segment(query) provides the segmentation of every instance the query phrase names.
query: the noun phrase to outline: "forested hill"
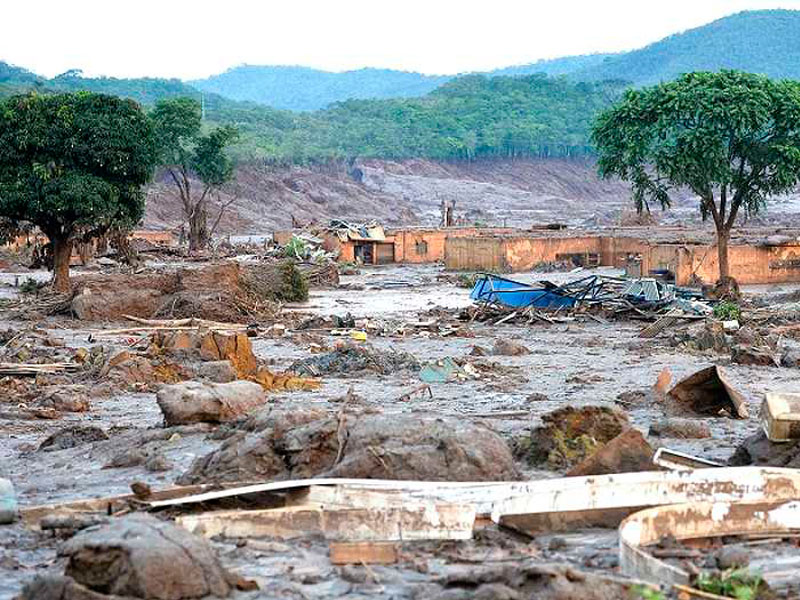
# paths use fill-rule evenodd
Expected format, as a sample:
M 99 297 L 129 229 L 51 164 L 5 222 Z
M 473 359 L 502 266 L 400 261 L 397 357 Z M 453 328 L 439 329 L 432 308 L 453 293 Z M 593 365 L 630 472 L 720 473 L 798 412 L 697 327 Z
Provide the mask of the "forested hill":
M 597 81 L 609 79 L 624 79 L 637 86 L 671 79 L 687 71 L 734 69 L 766 74 L 773 77 L 800 78 L 800 11 L 784 10 L 765 10 L 738 13 L 691 30 L 673 35 L 641 49 L 619 54 L 597 54 L 567 57 L 498 69 L 484 74 L 522 76 L 538 73 L 567 76 L 575 81 Z M 300 67 L 241 66 L 203 80 L 191 82 L 197 88 L 239 100 L 248 100 L 290 110 L 309 110 L 322 108 L 333 102 L 354 99 L 422 96 L 453 77 L 444 76 L 432 77 L 417 73 L 372 69 L 334 73 Z
M 770 77 L 800 79 L 800 11 L 788 10 L 765 10 L 743 12 L 720 19 L 704 26 L 671 36 L 638 50 L 607 57 L 600 63 L 574 71 L 569 75 L 572 79 L 585 81 L 623 78 L 638 86 L 670 80 L 683 73 L 694 71 L 732 69 L 764 74 Z
M 400 98 L 422 96 L 449 80 L 450 76 L 429 76 L 418 73 L 384 69 L 367 68 L 337 73 L 296 66 L 250 66 L 244 65 L 206 79 L 189 82 L 197 88 L 209 92 L 216 93 L 235 100 L 259 102 L 276 108 L 303 111 L 308 111 L 323 108 L 334 102 L 350 99 L 381 98 Z

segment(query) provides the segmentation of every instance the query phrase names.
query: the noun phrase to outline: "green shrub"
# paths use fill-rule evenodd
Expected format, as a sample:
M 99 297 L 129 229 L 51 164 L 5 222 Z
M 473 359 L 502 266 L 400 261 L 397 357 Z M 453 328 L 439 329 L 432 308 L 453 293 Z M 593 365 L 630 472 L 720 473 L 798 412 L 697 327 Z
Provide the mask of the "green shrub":
M 286 260 L 281 263 L 280 268 L 281 282 L 275 293 L 275 298 L 280 301 L 285 302 L 304 302 L 308 300 L 308 285 L 305 277 L 292 260 Z
M 756 600 L 763 581 L 759 575 L 750 573 L 747 569 L 731 569 L 718 573 L 702 573 L 697 577 L 696 586 L 699 590 L 725 596 L 739 600 Z
M 739 320 L 741 316 L 741 310 L 738 304 L 730 301 L 722 301 L 715 306 L 713 310 L 713 314 L 715 318 L 725 321 L 732 320 Z

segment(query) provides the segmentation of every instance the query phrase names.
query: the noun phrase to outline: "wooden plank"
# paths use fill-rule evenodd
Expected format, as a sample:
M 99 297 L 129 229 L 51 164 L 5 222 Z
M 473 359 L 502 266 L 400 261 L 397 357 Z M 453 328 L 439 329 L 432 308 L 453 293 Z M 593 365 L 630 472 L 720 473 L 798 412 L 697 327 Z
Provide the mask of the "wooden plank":
M 453 540 L 471 539 L 476 515 L 474 505 L 429 504 L 384 508 L 346 508 L 342 509 L 307 505 L 263 510 L 218 511 L 180 516 L 175 521 L 191 532 L 209 537 L 220 535 L 230 538 L 267 537 L 287 539 L 317 534 L 331 540 L 354 541 Z
M 336 565 L 357 564 L 392 564 L 397 562 L 399 554 L 397 544 L 392 542 L 330 542 L 330 563 Z

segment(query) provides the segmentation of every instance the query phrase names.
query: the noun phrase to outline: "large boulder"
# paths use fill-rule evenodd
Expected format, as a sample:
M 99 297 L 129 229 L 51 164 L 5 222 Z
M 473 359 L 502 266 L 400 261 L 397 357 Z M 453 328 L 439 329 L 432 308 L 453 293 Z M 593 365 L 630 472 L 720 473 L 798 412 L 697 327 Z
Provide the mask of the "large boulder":
M 227 597 L 231 590 L 232 576 L 224 570 L 206 541 L 169 522 L 161 521 L 147 514 L 136 514 L 115 519 L 101 527 L 84 530 L 65 543 L 58 552 L 68 560 L 64 574 L 90 590 L 105 594 L 157 600 L 181 600 L 208 596 Z
M 247 423 L 218 449 L 196 461 L 179 480 L 181 484 L 228 481 L 261 481 L 268 479 L 323 477 L 375 478 L 405 480 L 470 481 L 511 480 L 518 477 L 509 448 L 503 439 L 488 427 L 461 419 L 424 418 L 401 415 L 371 415 L 318 416 L 308 413 L 293 426 L 288 426 L 286 417 L 274 411 L 270 418 L 260 420 L 263 428 L 253 432 Z
M 566 406 L 542 416 L 542 425 L 532 430 L 529 437 L 525 437 L 518 441 L 517 448 L 519 453 L 533 465 L 557 469 L 570 468 L 580 463 L 631 426 L 626 414 L 618 409 L 610 407 L 589 405 L 581 407 Z
M 259 384 L 247 381 L 235 381 L 227 383 L 219 383 L 188 381 L 162 387 L 157 394 L 157 402 L 163 414 L 166 425 L 171 426 L 202 422 L 219 423 L 235 420 L 246 416 L 262 407 L 266 401 L 265 392 Z

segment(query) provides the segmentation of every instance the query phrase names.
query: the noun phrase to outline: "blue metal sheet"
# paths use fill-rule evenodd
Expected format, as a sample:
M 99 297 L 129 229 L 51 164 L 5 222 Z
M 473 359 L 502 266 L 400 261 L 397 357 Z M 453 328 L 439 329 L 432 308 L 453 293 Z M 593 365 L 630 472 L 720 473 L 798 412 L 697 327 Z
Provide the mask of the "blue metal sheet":
M 477 281 L 469 297 L 476 301 L 490 303 L 498 303 L 513 308 L 524 308 L 530 306 L 542 308 L 574 307 L 577 300 L 573 297 L 563 295 L 542 287 L 533 287 L 527 284 L 492 275 L 486 275 Z

